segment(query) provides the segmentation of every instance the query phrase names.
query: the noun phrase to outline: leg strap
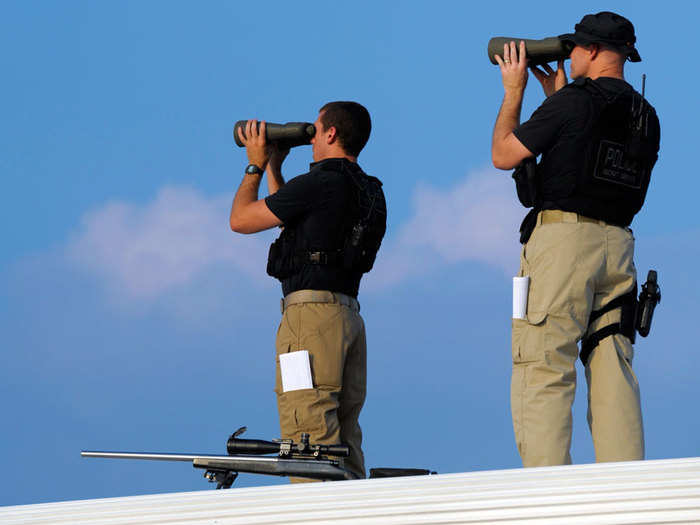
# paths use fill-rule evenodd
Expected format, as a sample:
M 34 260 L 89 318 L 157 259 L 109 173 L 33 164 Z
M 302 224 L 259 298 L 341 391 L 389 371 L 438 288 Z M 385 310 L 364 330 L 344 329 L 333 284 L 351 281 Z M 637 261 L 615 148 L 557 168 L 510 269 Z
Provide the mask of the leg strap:
M 620 322 L 608 325 L 594 332 L 583 339 L 581 347 L 580 358 L 585 367 L 587 364 L 590 356 L 593 351 L 604 338 L 619 333 L 629 338 L 632 344 L 635 342 L 635 321 L 637 301 L 636 295 L 637 291 L 636 282 L 631 291 L 618 297 L 600 309 L 595 311 L 591 312 L 589 319 L 589 326 L 597 319 L 604 314 L 617 308 L 621 308 L 620 318 Z

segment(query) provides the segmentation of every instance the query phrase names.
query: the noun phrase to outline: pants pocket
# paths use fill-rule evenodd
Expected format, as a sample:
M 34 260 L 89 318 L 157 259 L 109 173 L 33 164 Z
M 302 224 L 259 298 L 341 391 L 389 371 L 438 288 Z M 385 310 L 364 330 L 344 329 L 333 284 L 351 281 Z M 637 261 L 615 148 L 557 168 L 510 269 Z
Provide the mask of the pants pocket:
M 522 363 L 536 361 L 543 351 L 545 334 L 544 326 L 547 315 L 547 312 L 535 312 L 527 311 L 527 320 L 515 319 L 512 320 L 512 357 L 513 363 Z
M 310 434 L 318 441 L 333 436 L 337 437 L 339 430 L 339 423 L 337 413 L 338 405 L 337 392 L 314 388 L 294 391 L 278 394 L 278 406 L 280 418 L 280 424 L 283 437 L 290 437 L 301 432 L 306 432 Z

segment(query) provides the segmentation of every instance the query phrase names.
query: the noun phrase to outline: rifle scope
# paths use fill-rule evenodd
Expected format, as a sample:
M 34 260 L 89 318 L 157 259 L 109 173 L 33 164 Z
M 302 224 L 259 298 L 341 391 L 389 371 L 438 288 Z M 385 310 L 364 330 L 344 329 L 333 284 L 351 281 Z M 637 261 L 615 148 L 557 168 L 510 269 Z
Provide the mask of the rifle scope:
M 270 142 L 276 142 L 278 146 L 285 149 L 303 145 L 308 145 L 315 134 L 316 130 L 313 124 L 306 122 L 290 122 L 285 124 L 281 124 L 266 122 L 266 140 Z M 245 147 L 238 135 L 238 129 L 242 128 L 243 135 L 245 135 L 246 120 L 240 120 L 235 123 L 233 130 L 233 136 L 236 143 L 239 147 Z M 259 131 L 260 122 L 257 122 L 257 128 Z
M 279 454 L 284 446 L 289 445 L 289 454 L 298 454 L 311 455 L 317 453 L 320 455 L 329 455 L 341 457 L 348 457 L 350 453 L 348 445 L 336 445 L 308 444 L 308 435 L 305 440 L 302 435 L 302 443 L 269 441 L 253 439 L 241 439 L 232 435 L 227 442 L 227 453 L 230 455 L 243 454 L 250 455 Z
M 568 58 L 574 46 L 569 42 L 563 42 L 557 37 L 550 37 L 539 40 L 518 38 L 514 37 L 494 37 L 489 40 L 487 48 L 488 56 L 492 64 L 496 65 L 495 55 L 499 54 L 502 58 L 504 45 L 514 41 L 518 46 L 521 40 L 525 41 L 526 54 L 530 65 L 539 65 Z

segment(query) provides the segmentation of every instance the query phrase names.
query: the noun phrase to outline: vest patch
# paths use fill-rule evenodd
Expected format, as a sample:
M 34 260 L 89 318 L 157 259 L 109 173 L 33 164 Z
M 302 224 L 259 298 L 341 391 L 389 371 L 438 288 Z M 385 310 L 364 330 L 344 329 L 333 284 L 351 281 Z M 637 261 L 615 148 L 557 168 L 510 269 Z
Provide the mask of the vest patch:
M 636 189 L 640 189 L 647 176 L 647 170 L 638 159 L 633 158 L 626 153 L 626 145 L 608 140 L 601 140 L 595 165 L 593 172 L 593 176 L 600 180 Z

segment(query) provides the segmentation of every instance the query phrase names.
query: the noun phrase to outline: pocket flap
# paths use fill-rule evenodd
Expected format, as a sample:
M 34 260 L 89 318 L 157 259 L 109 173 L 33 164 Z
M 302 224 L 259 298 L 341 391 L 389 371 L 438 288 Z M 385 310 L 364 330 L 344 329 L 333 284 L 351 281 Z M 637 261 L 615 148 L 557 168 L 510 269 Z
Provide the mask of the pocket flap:
M 528 323 L 533 325 L 537 325 L 543 322 L 547 316 L 547 311 L 527 311 L 527 319 Z

